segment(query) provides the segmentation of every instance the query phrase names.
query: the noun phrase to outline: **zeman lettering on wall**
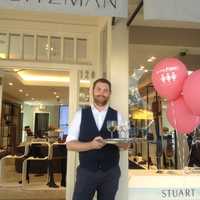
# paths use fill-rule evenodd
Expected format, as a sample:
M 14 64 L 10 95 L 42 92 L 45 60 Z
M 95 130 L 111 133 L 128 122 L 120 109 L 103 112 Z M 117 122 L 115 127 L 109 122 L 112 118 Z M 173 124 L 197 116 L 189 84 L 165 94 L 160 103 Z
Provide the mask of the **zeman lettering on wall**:
M 74 6 L 87 7 L 91 2 L 92 4 L 92 0 L 84 0 L 86 1 L 82 0 L 47 0 L 47 3 L 50 4 L 65 5 L 70 4 Z M 103 7 L 105 8 L 109 6 L 108 4 L 110 4 L 113 8 L 117 8 L 117 0 L 93 0 L 96 5 L 98 8 Z M 34 0 L 9 0 L 13 2 L 18 2 L 23 1 L 27 3 L 32 1 Z M 42 3 L 41 1 L 43 0 L 36 0 L 37 3 L 41 4 Z
M 123 17 L 127 17 L 128 13 L 128 0 L 3 0 L 5 1 L 0 1 L 0 7 L 4 8 L 15 9 L 33 10 L 42 11 L 49 11 L 70 13 L 73 14 L 73 13 L 81 15 L 81 14 L 86 15 L 95 15 L 110 16 Z

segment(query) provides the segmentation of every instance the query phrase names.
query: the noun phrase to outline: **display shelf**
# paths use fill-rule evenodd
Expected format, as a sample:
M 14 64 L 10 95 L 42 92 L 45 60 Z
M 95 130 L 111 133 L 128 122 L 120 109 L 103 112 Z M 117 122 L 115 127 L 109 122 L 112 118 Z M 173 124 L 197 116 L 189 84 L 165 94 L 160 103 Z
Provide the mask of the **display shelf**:
M 9 152 L 9 153 L 14 154 L 15 152 L 16 147 L 21 139 L 21 133 L 20 120 L 21 114 L 20 116 L 21 109 L 20 105 L 9 102 L 7 102 L 3 101 L 2 108 L 1 126 L 0 129 L 0 146 L 1 146 Z

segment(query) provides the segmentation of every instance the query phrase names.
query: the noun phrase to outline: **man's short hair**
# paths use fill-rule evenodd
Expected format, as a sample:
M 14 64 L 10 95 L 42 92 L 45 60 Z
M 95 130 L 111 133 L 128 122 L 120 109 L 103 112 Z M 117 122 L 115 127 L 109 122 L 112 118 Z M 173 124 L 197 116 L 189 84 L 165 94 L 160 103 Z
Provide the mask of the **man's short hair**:
M 99 82 L 107 84 L 109 87 L 110 92 L 111 90 L 111 82 L 108 80 L 104 78 L 101 78 L 97 79 L 95 82 L 94 80 L 93 87 L 93 91 L 97 83 L 99 83 Z

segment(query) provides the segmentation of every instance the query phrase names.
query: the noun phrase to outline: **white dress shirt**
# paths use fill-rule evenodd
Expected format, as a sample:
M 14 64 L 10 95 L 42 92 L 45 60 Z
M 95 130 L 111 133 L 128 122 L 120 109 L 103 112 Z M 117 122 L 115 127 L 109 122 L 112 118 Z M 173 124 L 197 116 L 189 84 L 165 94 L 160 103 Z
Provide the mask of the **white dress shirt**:
M 79 111 L 77 111 L 69 127 L 68 131 L 68 135 L 66 141 L 67 142 L 74 140 L 78 140 L 80 131 L 80 128 L 82 113 L 80 109 Z M 97 127 L 99 131 L 103 125 L 104 119 L 105 121 L 106 114 L 108 110 L 108 106 L 103 110 L 102 111 L 98 111 L 95 107 L 95 106 L 92 105 L 91 108 L 93 116 L 95 120 Z M 124 120 L 122 116 L 118 111 L 117 114 L 118 125 L 123 124 Z

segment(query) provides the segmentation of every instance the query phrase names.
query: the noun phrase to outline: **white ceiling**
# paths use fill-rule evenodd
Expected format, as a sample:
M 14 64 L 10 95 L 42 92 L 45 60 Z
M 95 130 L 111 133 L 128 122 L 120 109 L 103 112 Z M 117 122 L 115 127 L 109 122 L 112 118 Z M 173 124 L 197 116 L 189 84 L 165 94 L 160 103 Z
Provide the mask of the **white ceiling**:
M 12 71 L 4 70 L 3 75 L 4 73 L 3 80 L 3 90 L 4 94 L 8 97 L 5 98 L 14 99 L 20 102 L 27 102 L 34 105 L 36 104 L 53 105 L 68 104 L 68 97 L 69 89 L 66 85 L 66 87 L 63 86 L 61 87 L 50 85 L 52 86 L 42 86 L 41 82 L 41 86 L 35 85 L 24 85 L 17 77 L 16 72 Z M 14 85 L 12 86 L 8 85 L 11 81 Z M 23 92 L 19 92 L 19 88 L 23 90 Z M 52 72 L 50 73 L 54 73 L 58 75 L 58 72 Z M 33 72 L 39 74 L 40 71 L 36 72 L 37 71 Z M 42 75 L 46 72 L 42 71 Z M 28 92 L 29 96 L 25 96 Z M 56 98 L 56 95 L 59 96 L 59 98 Z M 63 72 L 64 75 L 67 72 Z M 54 92 L 57 92 L 55 96 Z M 47 75 L 48 71 L 46 71 Z M 59 74 L 61 73 L 60 71 Z
M 151 70 L 154 64 L 158 62 L 161 59 L 168 57 L 174 57 L 179 56 L 180 51 L 187 49 L 187 53 L 193 55 L 200 55 L 200 47 L 190 47 L 170 46 L 165 46 L 138 44 L 130 44 L 129 47 L 129 55 L 130 71 L 131 71 L 135 68 L 139 68 L 141 65 L 145 67 L 146 69 Z M 147 62 L 147 59 L 151 57 L 155 55 L 156 59 L 155 61 L 151 63 Z M 191 66 L 194 67 L 196 66 Z
M 160 27 L 177 28 L 183 28 L 196 29 L 200 29 L 200 23 L 183 22 L 179 21 L 175 21 L 159 20 L 144 20 L 143 10 L 143 6 L 140 11 L 132 22 L 131 26 L 136 25 L 145 26 Z M 129 0 L 129 17 L 133 11 L 134 11 L 141 0 Z
M 170 46 L 165 45 L 147 44 L 136 44 L 132 43 L 134 44 L 129 44 L 129 74 L 132 74 L 134 69 L 138 69 L 141 65 L 143 66 L 147 69 L 151 71 L 154 64 L 158 62 L 160 59 L 168 57 L 175 57 L 179 56 L 180 52 L 186 49 L 187 50 L 187 54 L 194 56 L 200 56 L 200 47 L 186 46 L 188 47 L 178 45 L 176 46 L 175 44 Z M 133 26 L 133 30 L 134 30 L 134 26 L 155 27 L 154 28 L 158 27 L 163 28 L 183 28 L 183 31 L 189 29 L 200 29 L 200 23 L 183 22 L 179 21 L 154 20 L 144 20 L 143 13 L 143 7 L 132 22 L 130 26 Z M 129 16 L 135 10 L 140 1 L 141 0 L 129 0 Z M 155 56 L 157 59 L 152 63 L 148 63 L 146 60 L 152 56 Z M 199 65 L 193 66 L 189 66 L 189 68 L 200 68 L 200 63 L 198 63 Z M 188 40 L 189 40 L 193 37 L 188 36 Z M 174 42 L 175 41 L 177 40 L 173 38 Z M 134 36 L 134 31 L 133 33 Z M 147 36 L 148 38 L 148 33 Z

